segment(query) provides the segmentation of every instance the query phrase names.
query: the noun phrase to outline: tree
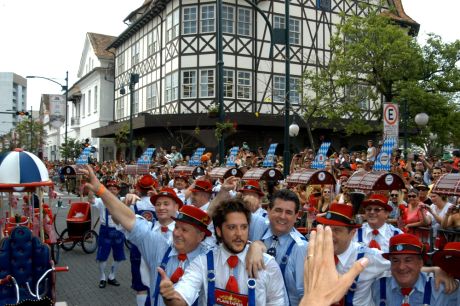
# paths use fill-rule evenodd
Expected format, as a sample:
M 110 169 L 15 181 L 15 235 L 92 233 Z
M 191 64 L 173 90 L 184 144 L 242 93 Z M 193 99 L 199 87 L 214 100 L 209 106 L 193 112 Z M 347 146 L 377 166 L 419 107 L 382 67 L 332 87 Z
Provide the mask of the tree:
M 15 134 L 14 140 L 16 147 L 20 147 L 30 152 L 37 154 L 39 150 L 44 144 L 46 137 L 46 132 L 42 123 L 38 121 L 35 121 L 30 118 L 25 118 L 16 125 L 14 132 Z
M 61 156 L 66 157 L 69 159 L 76 159 L 80 156 L 82 149 L 82 142 L 74 138 L 68 138 L 67 141 L 67 145 L 63 142 L 59 148 Z
M 374 127 L 369 124 L 370 120 L 375 120 L 380 123 L 382 118 L 382 100 L 396 103 L 408 105 L 408 118 L 414 118 L 415 114 L 422 111 L 430 116 L 428 127 L 423 133 L 414 137 L 414 142 L 422 142 L 430 131 L 437 134 L 439 142 L 446 142 L 449 134 L 451 139 L 460 139 L 457 135 L 460 133 L 453 125 L 459 119 L 458 106 L 455 101 L 460 88 L 460 75 L 458 65 L 460 51 L 460 41 L 445 43 L 437 36 L 431 35 L 423 47 L 419 45 L 414 37 L 408 35 L 407 29 L 400 26 L 378 8 L 367 6 L 362 9 L 369 11 L 366 16 L 342 16 L 342 23 L 338 25 L 336 33 L 331 39 L 330 47 L 332 56 L 328 64 L 320 68 L 318 72 L 309 71 L 304 74 L 304 90 L 308 93 L 304 98 L 302 107 L 306 120 L 321 119 L 322 124 L 330 126 L 333 122 L 335 129 L 343 129 L 348 133 L 366 133 L 376 128 L 382 129 L 381 125 Z M 408 120 L 410 130 L 416 128 L 413 120 Z

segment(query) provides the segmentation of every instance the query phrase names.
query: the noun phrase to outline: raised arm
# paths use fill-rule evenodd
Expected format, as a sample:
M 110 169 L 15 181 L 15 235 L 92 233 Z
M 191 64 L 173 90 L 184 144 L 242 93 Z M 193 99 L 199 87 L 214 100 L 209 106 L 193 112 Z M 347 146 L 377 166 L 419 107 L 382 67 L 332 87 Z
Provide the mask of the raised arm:
M 114 219 L 120 223 L 122 227 L 129 231 L 131 231 L 134 226 L 135 220 L 135 216 L 134 212 L 114 195 L 106 189 L 102 182 L 101 184 L 95 175 L 91 167 L 87 165 L 86 168 L 81 170 L 86 176 L 88 181 L 84 186 L 88 188 L 101 198 L 104 204 L 107 208 Z

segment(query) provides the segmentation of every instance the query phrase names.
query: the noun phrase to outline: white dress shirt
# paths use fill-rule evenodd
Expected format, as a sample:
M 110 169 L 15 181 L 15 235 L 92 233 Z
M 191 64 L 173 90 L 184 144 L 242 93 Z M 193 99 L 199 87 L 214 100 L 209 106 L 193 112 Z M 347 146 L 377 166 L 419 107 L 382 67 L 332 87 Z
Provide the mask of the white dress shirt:
M 380 246 L 382 252 L 387 253 L 389 250 L 389 242 L 390 238 L 394 236 L 395 232 L 401 235 L 402 231 L 390 224 L 386 223 L 378 229 L 379 233 L 378 235 L 374 236 L 372 232 L 373 230 L 366 221 L 361 227 L 363 243 L 368 246 L 371 240 L 375 240 Z M 358 231 L 361 229 L 358 229 L 353 237 L 353 241 L 358 242 Z

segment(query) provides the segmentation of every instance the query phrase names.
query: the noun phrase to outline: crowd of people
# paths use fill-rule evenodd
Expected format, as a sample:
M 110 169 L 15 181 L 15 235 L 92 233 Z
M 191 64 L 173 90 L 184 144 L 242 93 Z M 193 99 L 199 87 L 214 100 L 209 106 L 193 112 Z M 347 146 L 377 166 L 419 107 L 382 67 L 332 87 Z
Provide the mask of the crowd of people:
M 99 287 L 103 289 L 107 284 L 117 286 L 116 273 L 118 264 L 125 259 L 123 246 L 125 238 L 131 243 L 130 256 L 133 289 L 136 293 L 136 305 L 266 305 L 374 305 L 386 300 L 386 305 L 457 305 L 460 298 L 458 283 L 459 271 L 452 269 L 460 259 L 460 242 L 439 240 L 436 245 L 427 245 L 440 229 L 458 230 L 460 226 L 460 200 L 433 192 L 433 186 L 444 173 L 458 173 L 459 153 L 450 158 L 426 157 L 422 154 L 402 157 L 398 149 L 393 152 L 391 172 L 400 175 L 406 187 L 396 190 L 369 192 L 357 211 L 353 204 L 347 182 L 354 172 L 371 170 L 380 149 L 369 140 L 367 152 L 348 152 L 344 147 L 326 160 L 324 169 L 336 178 L 336 185 L 292 185 L 285 182 L 245 181 L 233 176 L 226 179 L 213 179 L 209 174 L 216 165 L 211 154 L 204 154 L 201 161 L 206 174 L 197 178 L 174 170 L 175 166 L 187 164 L 188 156 L 182 157 L 175 147 L 156 155 L 148 174 L 133 178 L 125 173 L 126 162 L 97 162 L 84 170 L 86 184 L 75 190 L 82 193 L 85 186 L 94 194 L 93 205 L 99 208 L 102 222 L 97 257 L 100 273 Z M 253 153 L 247 144 L 243 144 L 236 158 L 236 165 L 243 173 L 253 167 L 260 167 L 265 156 L 261 147 Z M 307 148 L 292 157 L 290 173 L 311 167 L 315 155 L 312 149 Z M 65 178 L 59 177 L 62 165 L 49 163 L 50 173 L 55 173 L 57 180 L 65 183 Z M 111 250 L 114 257 L 114 262 L 107 277 L 106 263 Z M 275 167 L 282 169 L 282 158 L 276 158 Z M 427 249 L 436 251 L 435 256 L 428 257 Z

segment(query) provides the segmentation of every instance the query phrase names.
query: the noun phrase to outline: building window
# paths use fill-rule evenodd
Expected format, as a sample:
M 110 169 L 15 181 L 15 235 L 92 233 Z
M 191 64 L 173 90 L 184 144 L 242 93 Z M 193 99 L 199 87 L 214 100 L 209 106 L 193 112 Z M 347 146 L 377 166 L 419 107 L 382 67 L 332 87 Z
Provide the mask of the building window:
M 273 101 L 276 102 L 280 103 L 280 102 L 284 103 L 285 101 L 285 78 L 280 76 L 274 76 L 273 81 Z
M 88 92 L 88 102 L 87 115 L 90 116 L 91 112 L 91 106 L 92 94 L 90 89 Z
M 222 10 L 222 32 L 224 33 L 233 34 L 234 32 L 234 10 L 233 6 L 223 5 Z
M 125 53 L 121 53 L 117 58 L 118 64 L 118 74 L 122 74 L 120 73 L 124 72 L 125 66 Z
M 327 11 L 331 11 L 331 0 L 317 0 L 317 6 L 320 10 Z
M 251 12 L 249 9 L 243 8 L 238 8 L 238 23 L 237 27 L 238 35 L 251 36 Z
M 139 42 L 135 42 L 131 47 L 131 65 L 135 65 L 135 64 L 139 63 L 139 54 L 140 50 L 139 49 Z
M 170 74 L 166 75 L 165 79 L 165 94 L 166 102 L 170 102 L 176 100 L 177 100 L 178 90 L 178 73 L 177 71 Z
M 147 86 L 146 91 L 146 108 L 147 110 L 155 108 L 157 103 L 157 84 L 156 82 Z
M 300 89 L 301 89 L 300 84 L 300 78 L 292 77 L 290 77 L 290 103 L 292 104 L 296 104 L 296 105 L 300 104 L 300 98 L 301 94 Z
M 118 119 L 124 117 L 124 101 L 123 97 L 118 100 L 117 99 L 116 110 L 116 114 Z
M 197 33 L 197 9 L 196 5 L 191 7 L 185 7 L 183 10 L 183 34 L 193 34 Z
M 200 97 L 213 97 L 214 95 L 214 84 L 215 86 L 214 70 L 212 69 L 207 69 L 205 70 L 200 70 Z
M 154 28 L 147 36 L 147 55 L 150 56 L 154 54 L 157 50 L 157 28 Z
M 290 25 L 289 30 L 289 43 L 292 44 L 300 44 L 300 20 L 292 18 L 290 18 L 289 21 Z M 274 16 L 274 28 L 283 29 L 285 29 L 285 18 L 281 16 Z
M 237 93 L 237 97 L 243 99 L 250 99 L 251 95 L 251 76 L 250 72 L 240 71 L 238 71 L 238 82 Z
M 81 105 L 81 113 L 83 119 L 85 116 L 85 94 L 82 94 L 80 105 Z
M 197 84 L 197 74 L 196 70 L 187 70 L 182 72 L 182 97 L 185 98 L 195 98 L 196 96 Z
M 224 69 L 223 75 L 224 83 L 224 97 L 227 98 L 233 98 L 234 96 L 234 71 L 232 70 Z
M 179 9 L 177 9 L 167 16 L 166 29 L 166 41 L 168 42 L 178 37 L 179 33 Z
M 99 93 L 98 90 L 98 86 L 95 86 L 94 89 L 94 105 L 93 110 L 94 108 L 94 113 L 98 112 L 97 111 L 98 105 L 98 97 Z
M 204 33 L 210 32 L 214 32 L 215 13 L 215 9 L 214 5 L 205 5 L 201 7 L 201 32 Z
M 138 90 L 134 92 L 133 109 L 133 114 L 135 114 L 139 112 L 139 90 Z

